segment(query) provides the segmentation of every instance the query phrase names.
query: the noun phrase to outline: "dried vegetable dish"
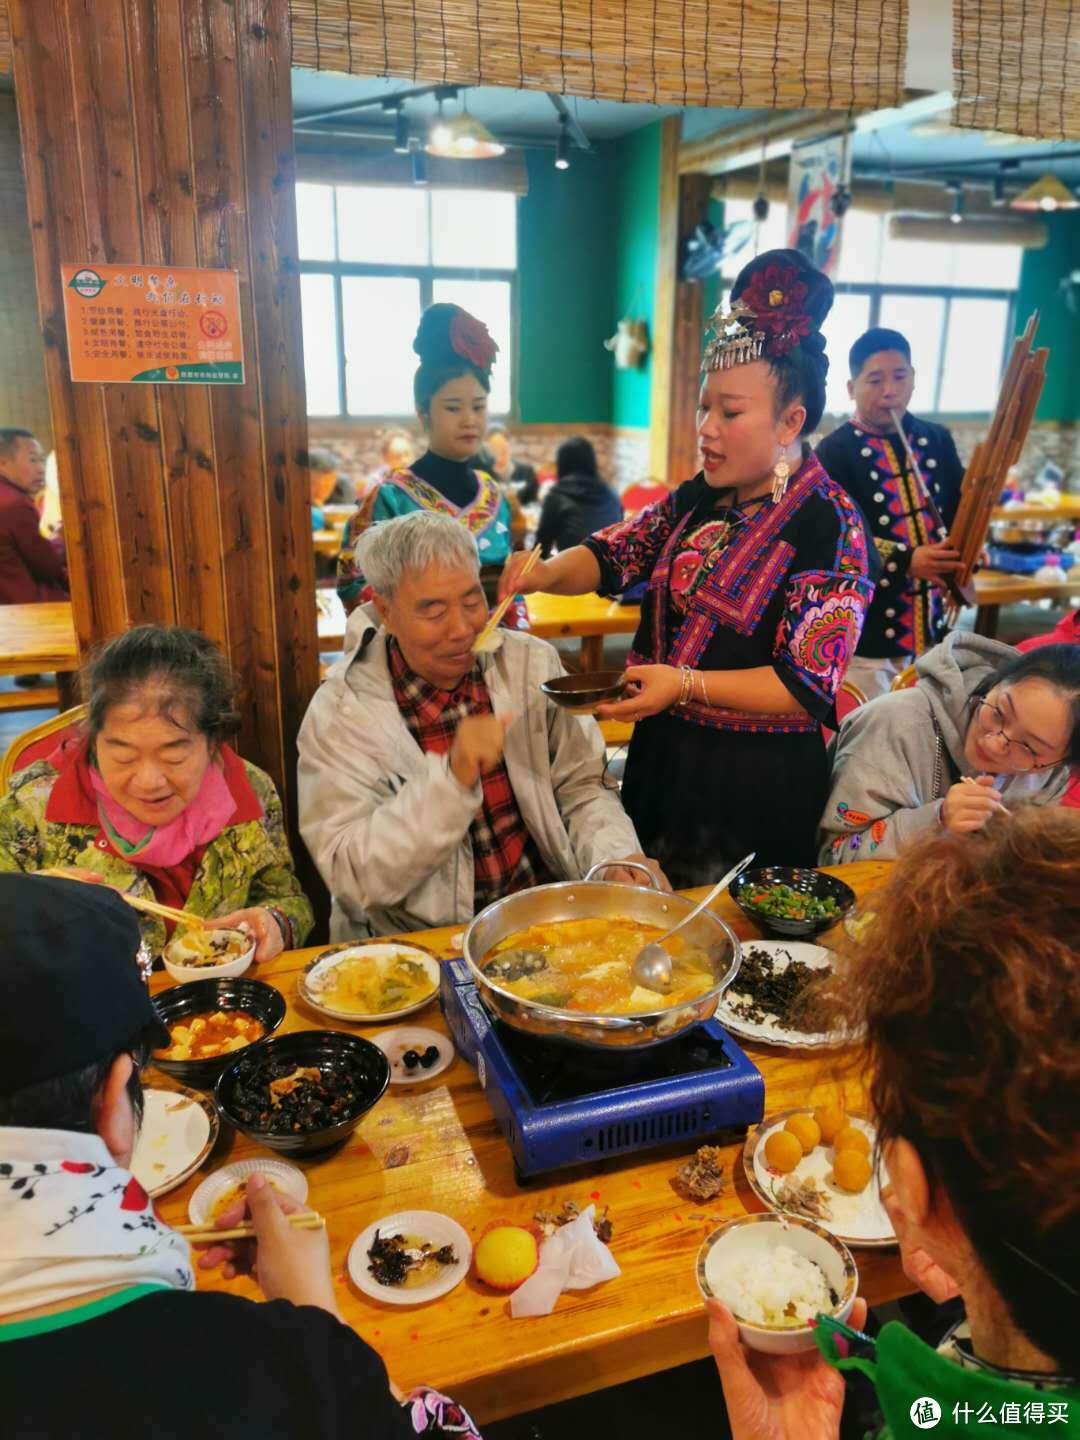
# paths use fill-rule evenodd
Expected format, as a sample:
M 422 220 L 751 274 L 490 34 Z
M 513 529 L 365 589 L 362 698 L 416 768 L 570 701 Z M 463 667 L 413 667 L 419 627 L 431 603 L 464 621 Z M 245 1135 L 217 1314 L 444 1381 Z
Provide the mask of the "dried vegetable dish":
M 262 1021 L 242 1010 L 218 1010 L 172 1023 L 169 1027 L 170 1045 L 153 1052 L 157 1058 L 174 1061 L 189 1061 L 209 1059 L 241 1049 L 263 1038 L 266 1033 L 266 1026 Z
M 458 1258 L 451 1243 L 438 1248 L 422 1237 L 409 1234 L 382 1235 L 377 1229 L 368 1253 L 368 1270 L 377 1283 L 390 1287 L 416 1288 L 426 1284 L 448 1266 L 457 1264 Z
M 808 986 L 826 973 L 792 957 L 787 950 L 771 951 L 749 944 L 744 950 L 740 970 L 725 997 L 725 1006 L 732 1014 L 745 1021 L 761 1024 L 773 1018 L 786 1029 L 805 1034 L 817 1033 L 821 1016 L 815 1016 L 806 996 Z
M 230 1107 L 245 1126 L 274 1135 L 299 1134 L 322 1130 L 350 1119 L 369 1104 L 365 1088 L 346 1059 L 324 1060 L 320 1066 L 298 1066 L 292 1060 L 252 1058 L 239 1064 Z
M 827 896 L 822 899 L 795 889 L 782 883 L 745 889 L 740 896 L 741 902 L 744 906 L 761 914 L 779 919 L 801 921 L 814 921 L 826 919 L 840 920 L 842 912 L 834 896 Z
M 671 988 L 661 993 L 635 984 L 631 971 L 632 963 L 643 946 L 662 937 L 663 929 L 636 921 L 599 917 L 537 924 L 504 939 L 480 962 L 483 973 L 501 988 L 534 1003 L 577 1012 L 612 1015 L 641 1013 L 686 1003 L 709 991 L 717 981 L 707 955 L 676 937 L 667 944 L 673 963 Z

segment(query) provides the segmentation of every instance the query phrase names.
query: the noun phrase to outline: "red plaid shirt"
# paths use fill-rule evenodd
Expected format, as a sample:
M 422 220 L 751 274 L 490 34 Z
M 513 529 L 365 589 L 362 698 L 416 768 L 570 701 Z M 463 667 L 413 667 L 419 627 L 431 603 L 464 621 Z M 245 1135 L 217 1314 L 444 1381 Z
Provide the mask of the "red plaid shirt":
M 475 907 L 478 911 L 503 896 L 547 882 L 549 877 L 536 844 L 522 819 L 504 761 L 482 776 L 483 803 L 470 827 L 474 859 Z M 407 664 L 395 640 L 388 641 L 388 657 L 395 699 L 407 726 L 424 753 L 448 754 L 459 722 L 468 715 L 493 715 L 492 701 L 477 664 L 453 691 L 439 690 L 414 672 Z

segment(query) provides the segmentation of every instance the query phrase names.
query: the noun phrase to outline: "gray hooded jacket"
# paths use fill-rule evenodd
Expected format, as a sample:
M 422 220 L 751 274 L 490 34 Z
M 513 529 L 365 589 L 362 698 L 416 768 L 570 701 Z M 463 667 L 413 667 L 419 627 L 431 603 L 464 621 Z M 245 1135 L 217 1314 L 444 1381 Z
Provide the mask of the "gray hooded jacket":
M 918 683 L 914 687 L 879 697 L 844 717 L 835 745 L 830 796 L 821 822 L 819 861 L 833 865 L 868 859 L 893 859 L 924 832 L 940 824 L 941 803 L 955 776 L 977 774 L 964 758 L 964 742 L 971 713 L 970 700 L 977 687 L 1018 653 L 1010 646 L 969 632 L 957 631 L 917 660 Z M 1063 764 L 1047 770 L 1005 777 L 1000 785 L 1009 806 L 1022 802 L 1049 804 L 1059 800 L 1068 786 L 1070 769 Z

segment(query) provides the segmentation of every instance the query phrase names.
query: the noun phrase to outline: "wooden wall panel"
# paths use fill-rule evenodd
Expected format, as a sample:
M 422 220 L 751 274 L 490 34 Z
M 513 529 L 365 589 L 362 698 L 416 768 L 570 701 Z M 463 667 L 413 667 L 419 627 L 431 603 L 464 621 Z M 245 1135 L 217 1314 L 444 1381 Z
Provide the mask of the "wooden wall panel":
M 12 0 L 15 65 L 51 406 L 56 428 L 77 627 L 83 647 L 142 620 L 193 624 L 225 648 L 244 686 L 242 752 L 274 776 L 290 814 L 295 794 L 295 733 L 319 675 L 306 473 L 306 425 L 295 221 L 287 0 Z M 151 267 L 198 265 L 239 271 L 246 381 L 239 387 L 73 385 L 68 371 L 58 264 L 85 258 Z
M 697 401 L 700 387 L 700 364 L 704 323 L 704 282 L 678 279 L 676 283 L 670 378 L 671 391 L 667 481 L 675 486 L 698 470 L 698 450 L 696 430 Z M 699 174 L 683 176 L 680 183 L 678 248 L 675 263 L 677 267 L 686 240 L 705 218 L 711 186 L 710 177 Z

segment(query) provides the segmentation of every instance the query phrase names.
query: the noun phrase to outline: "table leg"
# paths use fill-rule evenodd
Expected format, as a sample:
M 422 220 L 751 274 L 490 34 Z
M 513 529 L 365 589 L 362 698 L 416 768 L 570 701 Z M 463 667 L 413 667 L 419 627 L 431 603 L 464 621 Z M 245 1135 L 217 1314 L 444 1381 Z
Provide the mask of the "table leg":
M 59 704 L 59 710 L 63 712 L 73 707 L 78 703 L 77 682 L 77 672 L 56 672 L 57 685 Z
M 604 670 L 604 639 L 602 635 L 582 637 L 581 646 L 581 663 L 583 672 L 590 673 Z
M 1000 606 L 996 604 L 986 604 L 977 607 L 974 623 L 974 633 L 978 634 L 987 638 L 996 638 L 998 629 Z

